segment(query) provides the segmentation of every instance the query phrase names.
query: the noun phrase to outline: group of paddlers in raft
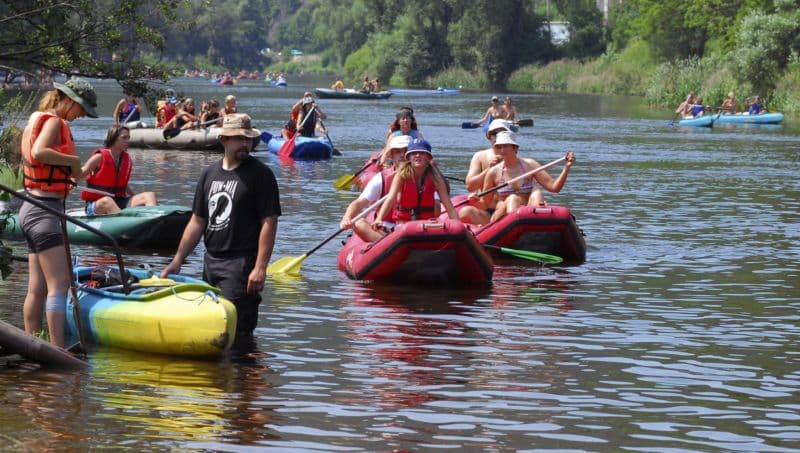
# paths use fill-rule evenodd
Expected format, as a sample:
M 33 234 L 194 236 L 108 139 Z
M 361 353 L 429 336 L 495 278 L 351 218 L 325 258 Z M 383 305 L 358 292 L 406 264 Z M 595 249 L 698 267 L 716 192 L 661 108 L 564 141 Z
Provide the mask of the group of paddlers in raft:
M 435 163 L 432 146 L 421 135 L 412 108 L 404 107 L 399 110 L 387 136 L 384 148 L 369 160 L 366 165 L 376 165 L 379 171 L 363 186 L 362 193 L 348 207 L 340 222 L 341 229 L 352 229 L 365 241 L 372 242 L 387 234 L 397 223 L 439 217 L 443 209 L 448 217 L 472 224 L 488 224 L 525 205 L 546 205 L 541 188 L 557 193 L 562 189 L 575 158 L 573 152 L 569 151 L 565 155 L 566 164 L 559 176 L 554 178 L 543 170 L 521 179 L 517 178 L 541 166 L 533 159 L 520 156 L 516 137 L 505 120 L 492 120 L 485 135 L 491 146 L 475 153 L 471 160 L 469 171 L 465 180 L 467 190 L 471 192 L 466 203 L 457 212 L 450 198 L 448 185 Z M 371 221 L 364 217 L 353 221 L 362 211 L 386 195 L 390 202 L 384 203 Z M 497 190 L 489 190 L 512 180 L 507 186 Z

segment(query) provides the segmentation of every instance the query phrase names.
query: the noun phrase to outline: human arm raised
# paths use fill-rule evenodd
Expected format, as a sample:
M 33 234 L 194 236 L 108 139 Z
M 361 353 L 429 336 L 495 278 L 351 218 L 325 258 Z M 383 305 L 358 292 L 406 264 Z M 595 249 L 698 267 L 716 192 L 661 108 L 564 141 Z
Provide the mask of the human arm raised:
M 567 151 L 565 158 L 566 162 L 564 167 L 558 177 L 554 179 L 545 171 L 541 171 L 535 174 L 534 176 L 541 186 L 550 192 L 556 193 L 560 192 L 567 179 L 571 167 L 575 161 L 574 153 L 571 151 Z M 540 166 L 534 159 L 526 159 L 527 162 L 535 168 Z

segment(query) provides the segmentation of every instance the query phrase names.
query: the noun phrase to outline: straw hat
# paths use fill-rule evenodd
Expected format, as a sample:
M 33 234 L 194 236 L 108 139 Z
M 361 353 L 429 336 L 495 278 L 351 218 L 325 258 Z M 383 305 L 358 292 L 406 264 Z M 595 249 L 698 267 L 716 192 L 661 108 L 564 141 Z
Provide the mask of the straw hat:
M 250 116 L 246 114 L 231 114 L 225 116 L 223 122 L 222 130 L 219 135 L 228 137 L 233 136 L 242 136 L 250 138 L 260 137 L 260 130 L 253 128 L 252 129 Z

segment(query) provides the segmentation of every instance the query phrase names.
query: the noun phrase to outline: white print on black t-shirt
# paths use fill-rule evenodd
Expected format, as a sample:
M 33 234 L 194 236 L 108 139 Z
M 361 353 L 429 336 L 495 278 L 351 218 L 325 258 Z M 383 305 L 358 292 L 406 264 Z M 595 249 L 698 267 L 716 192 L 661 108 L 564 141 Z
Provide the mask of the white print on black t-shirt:
M 231 181 L 212 181 L 209 192 L 208 211 L 210 213 L 208 223 L 208 230 L 217 231 L 225 229 L 229 226 L 233 205 L 233 200 L 238 183 L 238 181 L 233 180 Z

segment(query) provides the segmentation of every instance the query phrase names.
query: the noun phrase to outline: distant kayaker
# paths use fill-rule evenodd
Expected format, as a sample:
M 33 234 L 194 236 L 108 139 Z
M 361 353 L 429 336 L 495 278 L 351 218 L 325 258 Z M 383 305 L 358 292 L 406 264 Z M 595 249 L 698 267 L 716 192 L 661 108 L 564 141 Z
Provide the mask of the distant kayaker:
M 273 172 L 262 162 L 249 154 L 253 139 L 260 136 L 260 131 L 251 127 L 251 118 L 245 114 L 225 115 L 219 138 L 224 148 L 222 159 L 206 168 L 201 175 L 196 188 L 192 210 L 192 216 L 184 231 L 175 256 L 160 274 L 162 278 L 180 272 L 182 263 L 195 248 L 202 236 L 206 248 L 203 267 L 203 280 L 216 287 L 237 307 L 237 329 L 233 347 L 238 352 L 247 352 L 254 347 L 253 332 L 258 322 L 258 309 L 265 280 L 266 268 L 272 254 L 281 210 L 278 186 Z
M 136 95 L 129 91 L 125 91 L 124 96 L 116 105 L 112 115 L 114 119 L 114 125 L 125 124 L 131 122 L 138 122 L 140 119 L 141 110 L 142 110 L 141 104 Z
M 695 94 L 692 90 L 687 95 L 684 101 L 676 108 L 675 113 L 682 118 L 690 117 L 691 108 L 691 104 L 694 102 Z
M 307 96 L 302 99 L 302 105 L 296 120 L 296 130 L 301 136 L 308 137 L 314 137 L 316 129 L 319 127 L 319 120 L 323 120 L 327 118 L 327 116 L 311 96 Z
M 236 101 L 236 97 L 233 95 L 227 95 L 224 100 L 223 108 L 220 112 L 220 116 L 224 117 L 224 116 L 237 113 Z
M 490 105 L 481 119 L 471 124 L 475 125 L 480 126 L 487 122 L 491 123 L 495 119 L 503 119 L 504 113 L 502 107 L 499 103 L 499 98 L 496 96 L 492 96 Z
M 355 217 L 370 205 L 378 200 L 389 192 L 396 171 L 402 163 L 406 161 L 405 154 L 411 139 L 408 135 L 392 136 L 389 144 L 386 159 L 391 165 L 374 175 L 365 186 L 359 197 L 351 202 L 340 222 L 340 227 L 344 229 L 353 229 L 364 241 L 373 242 L 379 239 L 383 236 L 373 229 L 371 224 L 364 218 L 360 219 L 353 224 L 351 219 Z
M 517 120 L 518 114 L 517 108 L 513 104 L 510 96 L 505 96 L 502 108 L 502 118 L 512 123 Z
M 756 95 L 748 105 L 748 108 L 746 113 L 750 115 L 754 115 L 767 112 L 766 108 L 762 108 L 762 101 L 760 96 Z
M 503 188 L 489 193 L 482 198 L 483 205 L 489 206 L 496 202 L 496 208 L 491 217 L 491 221 L 495 221 L 522 206 L 542 206 L 546 205 L 541 188 L 557 194 L 564 186 L 571 166 L 575 163 L 574 153 L 570 150 L 566 154 L 566 164 L 560 175 L 555 179 L 544 170 L 540 171 L 529 177 L 513 183 Z M 513 132 L 500 131 L 497 135 L 494 145 L 495 150 L 503 159 L 501 163 L 492 167 L 487 173 L 484 183 L 483 192 L 524 174 L 542 165 L 533 159 L 518 157 L 519 144 L 515 141 Z
M 136 194 L 129 185 L 129 181 L 132 170 L 132 161 L 127 151 L 130 138 L 130 130 L 124 126 L 112 126 L 108 131 L 104 142 L 105 148 L 97 148 L 81 169 L 86 177 L 87 188 L 114 194 L 112 197 L 89 191 L 82 191 L 80 196 L 82 200 L 86 201 L 86 213 L 90 216 L 108 214 L 116 214 L 126 207 L 137 206 L 155 206 L 157 202 L 155 194 L 151 192 L 144 192 Z
M 721 112 L 728 114 L 737 114 L 737 105 L 734 91 L 730 91 L 727 95 L 721 106 Z
M 332 86 L 331 84 L 331 89 L 338 91 L 340 91 L 344 90 L 345 87 L 343 82 L 341 79 L 337 79 L 335 83 Z
M 29 194 L 54 210 L 64 212 L 65 198 L 75 186 L 75 181 L 82 176 L 81 163 L 72 138 L 69 122 L 84 116 L 96 118 L 97 97 L 92 85 L 84 79 L 74 77 L 63 84 L 54 83 L 55 89 L 47 92 L 39 102 L 38 110 L 31 115 L 22 135 L 21 150 L 24 177 L 23 184 Z M 41 330 L 42 312 L 46 313 L 50 342 L 61 347 L 65 347 L 66 306 L 68 289 L 72 278 L 64 228 L 61 217 L 25 201 L 19 212 L 20 225 L 28 247 L 28 290 L 23 307 L 25 331 L 32 334 Z
M 398 168 L 392 181 L 387 200 L 393 203 L 383 203 L 372 224 L 373 230 L 383 235 L 387 234 L 396 224 L 416 220 L 424 220 L 438 217 L 440 213 L 440 201 L 451 219 L 458 220 L 459 217 L 452 204 L 445 181 L 432 163 L 433 156 L 430 144 L 424 139 L 414 139 L 410 143 L 406 152 L 406 161 Z
M 389 126 L 389 130 L 386 136 L 380 162 L 381 166 L 385 166 L 391 139 L 396 136 L 408 136 L 412 139 L 424 139 L 422 132 L 418 128 L 417 122 L 412 108 L 407 106 L 403 106 L 398 111 L 394 120 Z

